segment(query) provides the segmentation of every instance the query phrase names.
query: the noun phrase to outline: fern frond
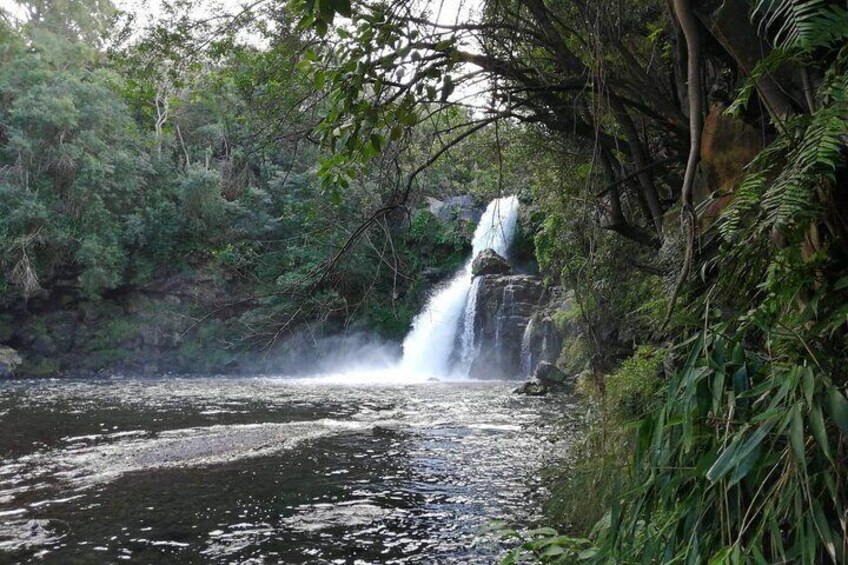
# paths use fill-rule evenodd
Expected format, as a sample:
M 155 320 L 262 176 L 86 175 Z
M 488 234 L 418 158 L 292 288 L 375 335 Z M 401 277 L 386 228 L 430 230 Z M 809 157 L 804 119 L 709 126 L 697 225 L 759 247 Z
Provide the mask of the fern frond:
M 759 31 L 762 36 L 772 31 L 774 45 L 780 48 L 807 51 L 822 47 L 842 46 L 848 39 L 848 10 L 841 6 L 834 5 L 826 0 L 760 0 L 755 4 L 752 14 L 752 20 L 759 20 Z
M 720 235 L 727 241 L 732 240 L 740 231 L 744 224 L 744 220 L 759 202 L 764 191 L 769 170 L 758 170 L 747 175 L 735 189 L 730 205 L 724 210 L 719 228 Z
M 782 229 L 796 225 L 802 221 L 814 218 L 819 209 L 814 196 L 815 185 L 811 183 L 809 177 L 795 167 L 791 165 L 784 168 L 763 196 L 761 207 L 765 213 L 765 218 L 761 229 Z
M 753 67 L 740 88 L 738 93 L 732 103 L 725 111 L 726 114 L 736 116 L 747 106 L 752 95 L 756 90 L 757 80 L 763 77 L 772 76 L 782 66 L 790 62 L 799 60 L 797 51 L 785 49 L 774 49 Z
M 834 108 L 829 108 L 814 115 L 814 119 L 805 134 L 797 153 L 795 164 L 803 174 L 823 174 L 832 180 L 834 172 L 839 163 L 842 146 L 842 139 L 848 132 L 845 120 L 836 113 Z
M 798 32 L 797 45 L 802 49 L 808 51 L 822 47 L 834 47 L 844 45 L 848 42 L 848 11 L 843 7 L 831 6 L 826 9 L 815 14 L 812 18 L 798 23 Z
M 801 136 L 788 153 L 786 165 L 763 195 L 762 207 L 766 215 L 764 227 L 770 229 L 781 229 L 815 217 L 819 210 L 816 193 L 817 188 L 824 182 L 834 181 L 836 168 L 840 164 L 848 128 L 842 104 L 837 104 L 818 111 L 807 119 L 808 123 Z

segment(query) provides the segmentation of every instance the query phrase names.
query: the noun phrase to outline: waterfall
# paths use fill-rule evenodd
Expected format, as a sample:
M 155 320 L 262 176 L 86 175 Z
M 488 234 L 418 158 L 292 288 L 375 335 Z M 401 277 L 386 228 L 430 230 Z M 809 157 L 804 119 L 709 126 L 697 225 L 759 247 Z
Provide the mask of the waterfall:
M 501 303 L 496 314 L 495 341 L 495 349 L 500 352 L 502 345 L 502 337 L 504 325 L 514 313 L 514 287 L 508 284 L 503 290 Z
M 469 296 L 464 310 L 463 323 L 463 330 L 460 339 L 460 346 L 459 373 L 462 375 L 467 375 L 475 358 L 479 352 L 479 344 L 475 331 L 476 311 L 480 280 L 479 278 L 474 278 L 472 285 L 469 291 Z
M 472 254 L 463 267 L 453 276 L 449 282 L 431 295 L 423 309 L 414 319 L 411 330 L 404 341 L 401 369 L 414 373 L 444 376 L 451 373 L 450 360 L 456 343 L 461 319 L 470 318 L 473 327 L 474 313 L 465 312 L 473 284 L 471 265 L 474 257 L 484 249 L 491 248 L 501 255 L 506 256 L 515 233 L 519 205 L 517 197 L 510 196 L 496 199 L 489 203 L 475 230 L 472 242 Z M 460 359 L 464 358 L 467 352 L 464 344 Z
M 522 337 L 520 367 L 522 375 L 531 375 L 533 370 L 533 363 L 531 341 L 534 329 L 535 316 L 530 318 Z

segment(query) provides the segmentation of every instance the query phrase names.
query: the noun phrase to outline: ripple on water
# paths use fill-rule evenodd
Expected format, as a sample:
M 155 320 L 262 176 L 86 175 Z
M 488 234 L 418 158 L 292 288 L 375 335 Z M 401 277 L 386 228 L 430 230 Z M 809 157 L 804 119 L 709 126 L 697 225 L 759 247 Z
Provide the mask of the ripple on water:
M 275 377 L 235 378 L 87 379 L 0 384 L 0 426 L 11 431 L 0 437 L 0 562 L 5 553 L 22 562 L 98 562 L 124 560 L 164 563 L 200 562 L 221 563 L 492 563 L 501 547 L 481 532 L 496 518 L 527 524 L 536 519 L 543 490 L 538 471 L 568 446 L 553 423 L 568 408 L 567 399 L 527 399 L 509 394 L 511 383 L 409 383 L 387 374 L 366 386 L 332 376 L 316 380 L 291 380 Z

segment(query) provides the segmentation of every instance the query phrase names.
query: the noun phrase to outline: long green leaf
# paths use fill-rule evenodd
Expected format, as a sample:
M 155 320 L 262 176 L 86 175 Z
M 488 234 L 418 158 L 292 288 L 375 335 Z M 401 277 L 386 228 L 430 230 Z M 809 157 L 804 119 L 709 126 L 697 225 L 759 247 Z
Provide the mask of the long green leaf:
M 833 384 L 826 390 L 826 405 L 828 413 L 844 433 L 848 433 L 848 401 L 838 389 Z
M 712 466 L 707 472 L 707 478 L 714 484 L 746 459 L 757 446 L 765 439 L 776 424 L 776 420 L 772 419 L 758 427 L 750 436 L 746 441 L 742 442 L 742 434 L 737 432 L 730 444 L 721 454 Z

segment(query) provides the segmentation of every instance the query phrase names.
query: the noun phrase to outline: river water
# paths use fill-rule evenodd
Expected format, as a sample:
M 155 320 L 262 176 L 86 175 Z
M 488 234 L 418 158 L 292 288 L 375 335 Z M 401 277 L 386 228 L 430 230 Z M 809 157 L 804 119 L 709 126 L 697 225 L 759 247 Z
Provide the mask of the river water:
M 308 563 L 312 564 L 421 563 L 495 563 L 506 547 L 486 530 L 498 518 L 518 527 L 537 523 L 545 490 L 540 471 L 568 451 L 568 433 L 561 428 L 562 415 L 574 410 L 568 397 L 532 398 L 510 394 L 515 382 L 401 382 L 385 377 L 368 382 L 351 376 L 293 380 L 284 377 L 110 378 L 15 381 L 0 384 L 0 563 Z

